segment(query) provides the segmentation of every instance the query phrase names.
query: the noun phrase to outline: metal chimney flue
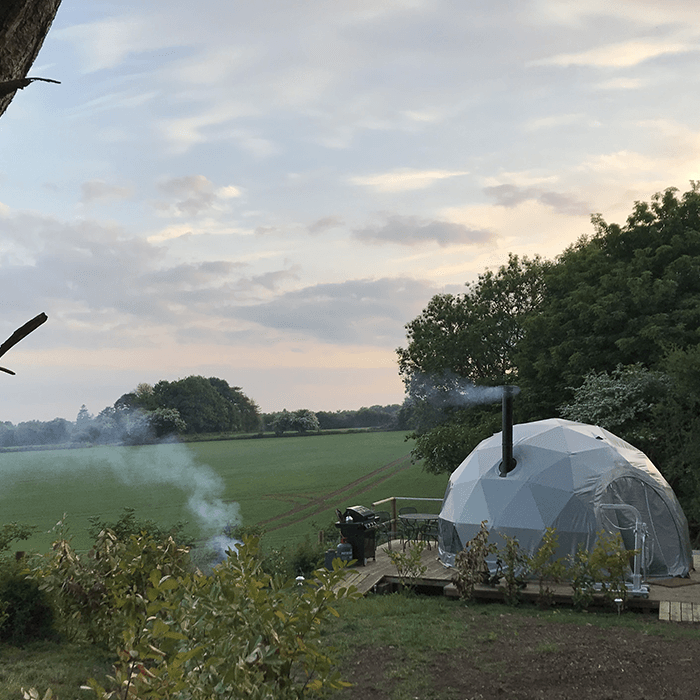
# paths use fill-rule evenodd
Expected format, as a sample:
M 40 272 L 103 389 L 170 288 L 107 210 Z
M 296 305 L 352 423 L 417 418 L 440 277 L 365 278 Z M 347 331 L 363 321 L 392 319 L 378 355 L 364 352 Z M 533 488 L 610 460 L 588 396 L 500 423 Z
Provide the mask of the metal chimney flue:
M 499 465 L 499 476 L 504 477 L 516 467 L 517 463 L 513 456 L 513 397 L 520 392 L 519 386 L 511 385 L 506 385 L 501 387 L 502 391 L 502 459 Z

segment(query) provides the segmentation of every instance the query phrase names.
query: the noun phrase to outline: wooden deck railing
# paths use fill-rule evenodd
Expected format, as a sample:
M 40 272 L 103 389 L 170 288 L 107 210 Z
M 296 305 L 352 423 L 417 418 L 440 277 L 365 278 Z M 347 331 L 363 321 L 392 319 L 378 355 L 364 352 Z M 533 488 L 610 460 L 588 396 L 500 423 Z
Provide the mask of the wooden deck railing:
M 390 504 L 388 510 L 391 517 L 390 520 L 391 525 L 390 534 L 390 540 L 397 538 L 398 531 L 397 527 L 398 523 L 399 507 L 397 503 L 398 501 L 442 503 L 443 499 L 439 498 L 413 497 L 391 497 L 371 503 L 375 511 L 380 510 L 386 510 L 388 509 L 380 509 L 377 507 L 386 504 Z M 423 512 L 439 512 L 439 508 L 432 507 L 433 508 L 427 509 Z

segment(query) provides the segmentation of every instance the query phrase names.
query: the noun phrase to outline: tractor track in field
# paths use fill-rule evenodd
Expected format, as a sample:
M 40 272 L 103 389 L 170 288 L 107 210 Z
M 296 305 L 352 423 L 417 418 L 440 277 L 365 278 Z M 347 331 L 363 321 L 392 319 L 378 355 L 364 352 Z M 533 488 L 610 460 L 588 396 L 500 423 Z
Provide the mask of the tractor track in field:
M 363 493 L 386 481 L 395 474 L 411 467 L 410 454 L 407 454 L 357 479 L 334 491 L 310 500 L 306 503 L 295 506 L 286 512 L 257 523 L 257 525 L 264 526 L 271 523 L 286 519 L 303 512 L 303 516 L 291 521 L 276 525 L 270 528 L 265 528 L 267 532 L 277 530 L 292 525 L 305 519 L 311 515 L 318 514 L 329 507 L 328 501 L 339 498 L 346 493 L 364 485 L 357 493 Z M 375 477 L 384 475 L 375 481 Z

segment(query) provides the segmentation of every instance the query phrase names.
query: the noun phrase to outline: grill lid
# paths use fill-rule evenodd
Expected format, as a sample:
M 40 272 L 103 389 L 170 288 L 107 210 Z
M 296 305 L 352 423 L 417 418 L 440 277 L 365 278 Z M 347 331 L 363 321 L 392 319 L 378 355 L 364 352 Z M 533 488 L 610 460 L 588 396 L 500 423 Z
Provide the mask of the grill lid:
M 370 522 L 375 520 L 377 516 L 373 510 L 361 505 L 358 505 L 347 508 L 344 512 L 341 519 L 347 522 L 350 517 L 350 521 L 358 523 L 363 522 Z

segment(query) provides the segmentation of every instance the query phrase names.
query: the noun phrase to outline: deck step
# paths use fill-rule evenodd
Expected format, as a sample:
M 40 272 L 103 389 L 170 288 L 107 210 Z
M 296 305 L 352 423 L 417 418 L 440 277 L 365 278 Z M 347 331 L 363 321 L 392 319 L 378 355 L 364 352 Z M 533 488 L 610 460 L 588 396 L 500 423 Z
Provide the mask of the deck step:
M 660 601 L 659 606 L 659 620 L 673 622 L 695 623 L 700 622 L 700 603 L 669 601 Z

